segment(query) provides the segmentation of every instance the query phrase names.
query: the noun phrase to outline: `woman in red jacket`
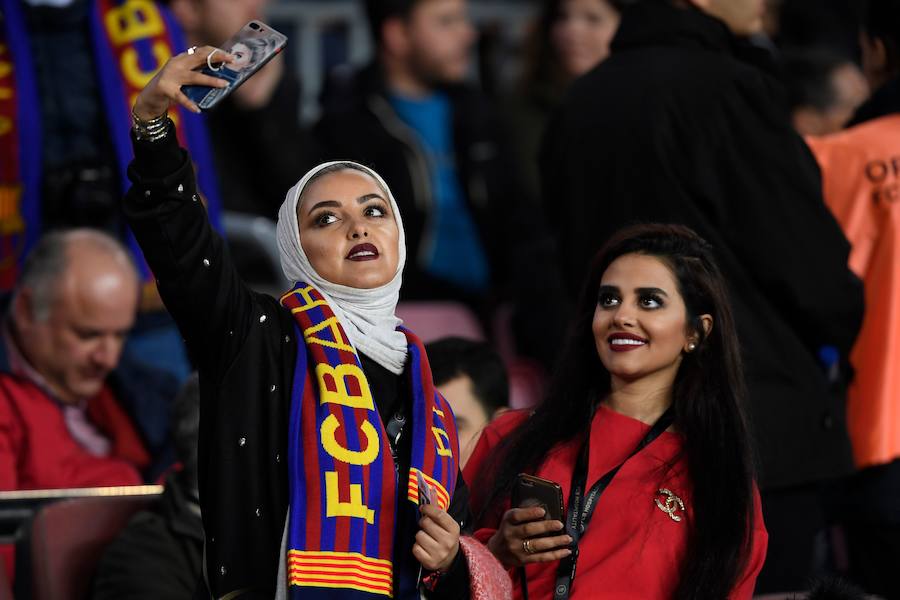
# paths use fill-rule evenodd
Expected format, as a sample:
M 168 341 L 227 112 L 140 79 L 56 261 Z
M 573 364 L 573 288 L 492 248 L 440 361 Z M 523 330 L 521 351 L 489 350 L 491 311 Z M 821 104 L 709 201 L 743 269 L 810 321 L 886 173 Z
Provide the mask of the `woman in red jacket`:
M 743 382 L 738 343 L 724 283 L 710 246 L 688 228 L 672 225 L 643 225 L 620 231 L 597 256 L 547 398 L 532 414 L 520 412 L 503 416 L 485 430 L 464 474 L 471 485 L 474 511 L 480 521 L 478 535 L 509 569 L 520 568 L 516 593 L 518 598 L 561 600 L 567 598 L 750 598 L 765 555 L 767 540 L 753 478 L 750 443 L 742 409 Z M 511 508 L 509 498 L 519 474 L 525 472 L 560 484 L 567 522 L 546 519 L 543 507 Z

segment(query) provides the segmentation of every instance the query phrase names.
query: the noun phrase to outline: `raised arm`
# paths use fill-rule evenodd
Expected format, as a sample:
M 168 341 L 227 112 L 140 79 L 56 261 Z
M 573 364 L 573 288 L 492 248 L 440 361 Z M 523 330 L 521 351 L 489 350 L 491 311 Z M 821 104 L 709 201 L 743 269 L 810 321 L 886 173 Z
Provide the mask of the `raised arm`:
M 157 282 L 159 292 L 167 308 L 177 322 L 195 361 L 207 368 L 225 367 L 239 350 L 252 318 L 254 299 L 252 292 L 243 284 L 231 263 L 226 246 L 209 224 L 201 193 L 197 188 L 193 165 L 187 152 L 178 145 L 172 123 L 164 118 L 171 105 L 177 103 L 194 112 L 200 111 L 180 90 L 185 83 L 221 87 L 221 81 L 192 70 L 205 62 L 213 47 L 196 49 L 193 55 L 184 53 L 172 58 L 137 97 L 134 108 L 137 124 L 132 133 L 135 156 L 128 172 L 133 185 L 125 196 L 123 210 Z

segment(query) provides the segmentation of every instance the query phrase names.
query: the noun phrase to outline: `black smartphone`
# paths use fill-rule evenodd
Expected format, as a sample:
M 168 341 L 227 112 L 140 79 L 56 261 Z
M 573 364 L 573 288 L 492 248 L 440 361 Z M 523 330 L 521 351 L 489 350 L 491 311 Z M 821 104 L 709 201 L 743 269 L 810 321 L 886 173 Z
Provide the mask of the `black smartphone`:
M 545 520 L 556 520 L 565 523 L 565 511 L 563 505 L 563 495 L 561 487 L 558 483 L 523 473 L 520 473 L 517 477 L 511 496 L 512 507 L 525 508 L 539 506 L 545 510 Z
M 228 87 L 220 88 L 192 85 L 182 86 L 182 91 L 203 110 L 211 109 L 223 100 L 283 49 L 287 42 L 287 37 L 262 22 L 254 20 L 250 22 L 221 47 L 225 52 L 233 55 L 236 60 L 227 64 L 219 62 L 217 67 L 215 54 L 210 61 L 215 68 L 211 70 L 206 64 L 198 70 L 204 74 L 223 79 L 229 83 Z

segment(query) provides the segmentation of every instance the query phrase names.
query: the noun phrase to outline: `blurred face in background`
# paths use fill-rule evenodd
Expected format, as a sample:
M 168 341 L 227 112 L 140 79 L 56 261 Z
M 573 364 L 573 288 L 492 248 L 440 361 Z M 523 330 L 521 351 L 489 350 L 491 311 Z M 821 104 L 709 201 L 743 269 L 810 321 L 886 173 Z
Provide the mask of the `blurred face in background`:
M 456 422 L 459 444 L 462 456 L 466 461 L 474 448 L 473 439 L 490 423 L 492 416 L 488 414 L 482 402 L 476 395 L 473 383 L 470 377 L 466 375 L 462 375 L 435 387 L 450 404 L 453 410 Z M 464 465 L 462 458 L 460 463 Z
M 765 0 L 689 0 L 692 4 L 704 12 L 724 22 L 734 35 L 744 37 L 763 32 L 764 17 L 766 10 Z
M 561 65 L 567 76 L 573 79 L 579 77 L 593 68 L 609 56 L 610 44 L 619 26 L 620 16 L 617 10 L 606 0 L 563 0 L 559 5 L 558 13 L 551 30 L 552 43 Z
M 869 92 L 868 84 L 861 70 L 853 62 L 846 62 L 833 70 L 829 78 L 829 84 L 832 91 L 833 100 L 830 105 L 823 109 L 812 106 L 800 106 L 794 109 L 792 116 L 794 127 L 802 135 L 822 136 L 842 130 L 851 119 L 860 105 L 868 98 Z
M 430 84 L 455 83 L 464 79 L 469 68 L 470 52 L 476 36 L 468 17 L 466 0 L 423 0 L 414 7 L 405 22 L 403 29 L 403 53 L 410 69 L 417 78 Z
M 108 375 L 117 366 L 126 337 L 135 320 L 139 291 L 138 281 L 130 268 L 114 258 L 73 242 L 67 251 L 69 263 L 54 292 L 54 302 L 46 317 L 40 316 L 32 290 L 24 290 L 17 300 L 15 311 L 15 324 L 20 336 L 22 352 L 59 401 L 73 406 L 94 396 L 101 390 Z

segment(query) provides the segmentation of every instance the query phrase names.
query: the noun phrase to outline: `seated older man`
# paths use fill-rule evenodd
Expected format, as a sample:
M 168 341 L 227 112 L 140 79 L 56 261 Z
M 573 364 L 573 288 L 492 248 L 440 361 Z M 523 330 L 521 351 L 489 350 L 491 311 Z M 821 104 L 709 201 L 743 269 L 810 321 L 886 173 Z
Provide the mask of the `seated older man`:
M 123 343 L 135 319 L 140 286 L 136 271 L 127 252 L 115 239 L 94 230 L 83 229 L 49 233 L 36 245 L 28 259 L 6 310 L 0 345 L 0 490 L 140 484 L 155 478 L 172 462 L 173 453 L 168 434 L 168 405 L 178 386 L 172 378 L 121 359 Z

